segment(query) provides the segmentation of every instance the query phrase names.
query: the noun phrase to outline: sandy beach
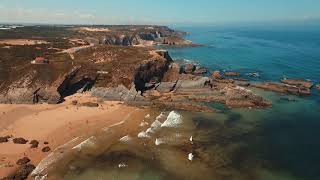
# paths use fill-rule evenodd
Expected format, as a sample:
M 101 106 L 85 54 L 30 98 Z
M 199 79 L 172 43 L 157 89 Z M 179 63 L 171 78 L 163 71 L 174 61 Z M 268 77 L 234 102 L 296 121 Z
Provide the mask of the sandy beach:
M 0 179 L 15 171 L 19 166 L 15 164 L 20 158 L 27 157 L 30 159 L 32 164 L 36 165 L 52 151 L 59 146 L 77 137 L 88 137 L 105 127 L 121 122 L 125 119 L 140 120 L 147 114 L 147 110 L 140 109 L 133 107 L 129 107 L 118 102 L 99 102 L 99 107 L 89 107 L 83 103 L 91 102 L 98 102 L 98 100 L 88 95 L 80 95 L 78 94 L 67 98 L 64 103 L 57 105 L 39 104 L 41 105 L 0 105 L 0 137 L 8 136 L 12 136 L 8 142 L 0 143 Z M 23 138 L 29 141 L 25 144 L 16 144 L 11 140 L 15 138 Z M 29 143 L 33 140 L 38 140 L 39 144 L 38 148 L 32 149 Z M 42 148 L 48 146 L 52 150 L 48 152 L 42 152 Z M 74 105 L 76 99 L 78 105 Z

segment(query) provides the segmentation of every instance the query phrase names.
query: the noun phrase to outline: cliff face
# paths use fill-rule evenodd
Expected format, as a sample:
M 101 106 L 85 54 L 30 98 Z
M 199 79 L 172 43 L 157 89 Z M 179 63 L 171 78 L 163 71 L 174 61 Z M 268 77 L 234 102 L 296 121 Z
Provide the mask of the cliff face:
M 62 101 L 65 96 L 71 95 L 77 92 L 81 92 L 89 89 L 93 87 L 108 88 L 115 87 L 122 85 L 128 89 L 136 88 L 137 91 L 143 91 L 145 84 L 151 81 L 160 81 L 167 70 L 172 60 L 167 51 L 157 51 L 146 48 L 130 47 L 108 46 L 98 46 L 82 51 L 75 54 L 75 61 L 73 66 L 63 67 L 67 64 L 53 63 L 47 66 L 31 66 L 32 70 L 20 71 L 22 75 L 11 82 L 3 83 L 0 92 L 0 103 L 28 104 L 45 102 L 54 104 Z
M 167 51 L 164 51 L 160 50 L 158 51 L 154 51 L 153 54 L 153 58 L 143 63 L 136 69 L 134 77 L 134 81 L 135 87 L 137 91 L 144 91 L 148 88 L 144 86 L 146 85 L 145 84 L 150 82 L 154 83 L 158 83 L 159 82 L 163 79 L 164 75 L 168 70 L 170 65 L 173 61 L 169 55 Z
M 147 45 L 145 44 L 151 45 L 155 44 L 178 45 L 188 45 L 192 42 L 184 40 L 185 32 L 175 31 L 167 27 L 163 26 L 153 26 L 149 27 L 145 26 L 133 26 L 132 28 L 126 27 L 128 28 L 116 29 L 110 28 L 109 31 L 95 32 L 89 31 L 91 32 L 85 32 L 82 30 L 78 31 L 86 36 L 87 43 L 88 42 L 96 45 L 100 44 L 109 45 L 120 45 L 124 46 L 141 45 Z

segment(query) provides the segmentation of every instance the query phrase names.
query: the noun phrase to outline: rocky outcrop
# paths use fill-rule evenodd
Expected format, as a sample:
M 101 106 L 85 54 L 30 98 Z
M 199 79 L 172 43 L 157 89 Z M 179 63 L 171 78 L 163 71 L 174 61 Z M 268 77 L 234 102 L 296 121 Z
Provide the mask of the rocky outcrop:
M 147 90 L 146 85 L 146 83 L 157 83 L 161 81 L 166 71 L 167 72 L 168 71 L 170 63 L 172 63 L 172 60 L 168 53 L 164 51 L 156 51 L 154 52 L 158 55 L 156 56 L 155 56 L 151 59 L 139 65 L 139 67 L 135 70 L 134 81 L 135 87 L 137 91 L 143 91 Z
M 57 79 L 54 83 L 49 86 L 44 87 L 40 85 L 34 84 L 29 84 L 24 87 L 23 86 L 19 87 L 14 83 L 9 86 L 8 90 L 0 97 L 0 103 L 9 104 L 28 104 L 43 103 L 56 104 L 60 102 L 65 95 L 70 89 L 72 85 L 71 81 L 74 78 L 81 67 L 77 66 L 72 69 L 71 71 L 66 73 Z M 18 81 L 26 81 L 21 79 Z
M 311 95 L 311 90 L 309 89 L 299 87 L 286 84 L 281 83 L 269 82 L 265 82 L 267 83 L 253 84 L 250 86 L 262 89 L 267 90 L 268 90 L 272 91 L 286 94 L 303 95 Z
M 298 87 L 299 88 L 306 89 L 310 89 L 313 85 L 314 84 L 310 81 L 302 79 L 283 79 L 280 81 L 284 84 L 285 84 Z
M 214 71 L 211 76 L 212 78 L 217 79 L 222 79 L 222 75 L 221 75 L 220 71 Z

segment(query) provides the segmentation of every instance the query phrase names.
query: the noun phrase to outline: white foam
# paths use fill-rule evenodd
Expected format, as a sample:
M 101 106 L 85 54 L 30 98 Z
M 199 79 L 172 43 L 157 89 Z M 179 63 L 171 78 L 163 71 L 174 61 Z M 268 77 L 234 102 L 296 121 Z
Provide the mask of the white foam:
M 132 138 L 128 135 L 126 136 L 125 136 L 119 139 L 121 140 L 118 141 L 123 142 L 127 142 L 131 141 Z
M 151 117 L 150 114 L 148 114 L 144 117 L 147 119 L 149 119 Z
M 165 143 L 164 142 L 162 139 L 158 139 L 158 137 L 155 141 L 155 145 L 158 146 Z
M 158 116 L 157 115 L 156 120 L 158 120 L 158 121 L 165 116 L 163 112 Z
M 124 163 L 120 163 L 118 166 L 119 168 L 123 168 L 128 167 L 128 165 Z
M 150 135 L 147 133 L 143 131 L 138 134 L 138 138 L 150 138 Z
M 91 137 L 77 145 L 78 146 L 73 147 L 72 149 L 79 151 L 80 151 L 84 148 L 86 148 L 94 146 L 96 142 L 96 137 L 93 136 Z
M 157 129 L 161 127 L 162 123 L 160 121 L 156 120 L 151 124 L 151 128 Z
M 148 128 L 146 131 L 146 133 L 150 134 L 151 133 L 155 133 L 155 132 L 152 128 Z
M 149 125 L 149 123 L 144 121 L 142 122 L 141 122 L 139 126 L 142 127 Z
M 194 155 L 191 153 L 188 154 L 188 159 L 189 161 L 193 161 Z
M 171 111 L 168 116 L 166 120 L 161 126 L 162 127 L 176 127 L 181 124 L 182 124 L 182 116 L 174 111 Z

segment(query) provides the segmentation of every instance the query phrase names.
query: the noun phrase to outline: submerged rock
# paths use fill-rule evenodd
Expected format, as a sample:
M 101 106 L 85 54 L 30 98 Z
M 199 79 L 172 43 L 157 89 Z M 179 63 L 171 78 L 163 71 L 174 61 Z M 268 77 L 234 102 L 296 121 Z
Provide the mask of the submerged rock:
M 252 87 L 260 88 L 261 89 L 273 91 L 286 94 L 303 95 L 311 95 L 311 90 L 309 89 L 299 87 L 285 84 L 282 83 L 266 82 L 267 83 L 253 84 Z
M 240 76 L 240 73 L 238 72 L 228 71 L 230 72 L 225 72 L 224 75 L 227 76 Z

